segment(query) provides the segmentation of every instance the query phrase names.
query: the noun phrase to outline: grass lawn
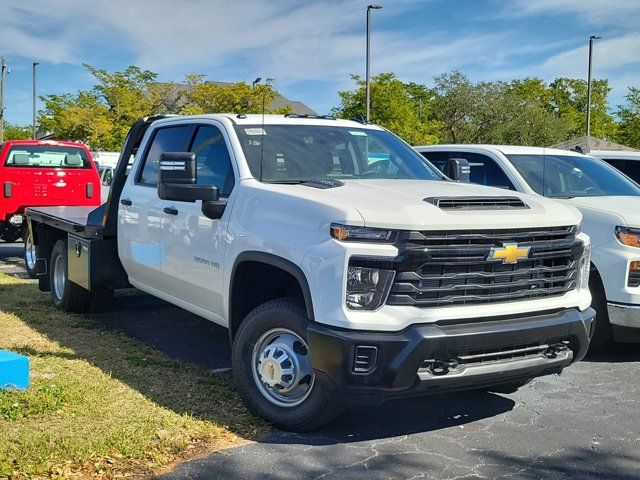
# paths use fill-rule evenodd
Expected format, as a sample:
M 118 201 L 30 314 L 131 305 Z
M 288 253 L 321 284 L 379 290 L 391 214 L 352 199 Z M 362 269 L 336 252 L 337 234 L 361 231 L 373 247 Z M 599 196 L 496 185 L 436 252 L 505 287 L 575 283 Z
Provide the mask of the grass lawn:
M 27 355 L 31 360 L 31 387 L 27 392 L 0 390 L 0 478 L 45 477 L 110 477 L 124 476 L 143 477 L 160 472 L 176 461 L 257 438 L 266 431 L 266 426 L 247 412 L 229 382 L 197 366 L 170 359 L 162 353 L 119 332 L 106 330 L 99 323 L 81 316 L 63 313 L 52 306 L 48 294 L 39 292 L 34 283 L 0 274 L 0 348 Z

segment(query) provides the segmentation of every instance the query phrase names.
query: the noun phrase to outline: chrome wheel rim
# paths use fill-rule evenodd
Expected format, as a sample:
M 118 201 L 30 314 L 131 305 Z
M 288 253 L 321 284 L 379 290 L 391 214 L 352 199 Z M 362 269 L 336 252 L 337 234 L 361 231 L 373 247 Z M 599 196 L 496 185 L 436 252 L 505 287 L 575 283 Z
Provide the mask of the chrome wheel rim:
M 315 378 L 307 344 L 299 335 L 287 329 L 277 328 L 266 332 L 259 338 L 254 347 L 252 357 L 252 369 L 254 380 L 263 396 L 272 403 L 281 407 L 294 407 L 301 404 L 309 395 L 313 389 Z
M 60 255 L 56 257 L 53 268 L 53 282 L 54 292 L 57 299 L 61 300 L 63 298 L 65 283 L 66 285 L 66 270 L 63 257 Z
M 36 253 L 36 248 L 34 244 L 32 234 L 28 233 L 25 245 L 25 260 L 28 270 L 35 270 L 37 256 Z

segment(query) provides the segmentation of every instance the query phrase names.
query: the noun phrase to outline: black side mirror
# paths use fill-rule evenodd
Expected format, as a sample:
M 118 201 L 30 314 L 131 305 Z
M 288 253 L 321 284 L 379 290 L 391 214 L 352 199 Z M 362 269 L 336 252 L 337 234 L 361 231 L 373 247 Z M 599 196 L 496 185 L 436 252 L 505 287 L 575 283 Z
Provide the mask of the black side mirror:
M 463 183 L 470 183 L 470 168 L 468 160 L 461 158 L 449 158 L 447 161 L 445 174 L 450 178 L 455 181 Z
M 94 160 L 94 164 L 97 171 L 100 172 L 100 163 L 96 160 Z
M 159 174 L 159 183 L 186 184 L 197 184 L 196 156 L 195 153 L 179 152 L 165 152 L 160 155 Z
M 161 153 L 157 188 L 159 199 L 168 200 L 194 202 L 198 200 L 213 202 L 219 201 L 219 190 L 217 186 L 211 185 L 197 185 L 196 157 L 194 153 L 171 152 Z

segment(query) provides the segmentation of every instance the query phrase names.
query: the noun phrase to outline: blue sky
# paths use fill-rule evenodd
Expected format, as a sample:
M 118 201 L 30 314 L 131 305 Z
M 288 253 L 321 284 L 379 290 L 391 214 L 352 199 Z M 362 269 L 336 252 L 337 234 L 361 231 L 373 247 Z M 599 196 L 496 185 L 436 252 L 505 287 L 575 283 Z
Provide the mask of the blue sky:
M 273 77 L 280 92 L 291 99 L 303 101 L 321 114 L 338 104 L 337 91 L 351 88 L 350 73 L 364 74 L 364 12 L 368 2 L 359 0 L 237 0 L 231 1 L 201 0 L 0 0 L 3 24 L 0 30 L 0 55 L 5 56 L 12 71 L 7 79 L 5 118 L 11 123 L 26 124 L 31 123 L 31 63 L 39 62 L 39 95 L 68 92 L 91 87 L 92 79 L 81 66 L 82 62 L 110 70 L 123 69 L 131 63 L 158 72 L 160 81 L 181 81 L 186 73 L 206 73 L 211 80 L 234 81 Z M 393 70 L 402 80 L 431 84 L 434 76 L 457 68 L 475 80 L 499 80 L 535 76 L 550 80 L 559 76 L 586 77 L 588 35 L 601 35 L 594 52 L 594 78 L 608 78 L 614 90 L 610 98 L 612 107 L 622 102 L 628 85 L 640 86 L 640 0 L 379 0 L 384 9 L 372 12 L 372 74 Z

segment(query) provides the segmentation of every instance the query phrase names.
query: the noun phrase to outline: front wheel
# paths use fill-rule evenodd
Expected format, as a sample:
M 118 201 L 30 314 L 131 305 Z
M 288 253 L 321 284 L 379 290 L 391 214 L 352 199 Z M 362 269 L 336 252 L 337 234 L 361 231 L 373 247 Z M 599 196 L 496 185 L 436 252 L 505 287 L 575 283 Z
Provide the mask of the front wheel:
M 233 373 L 241 396 L 249 409 L 282 429 L 294 431 L 308 431 L 327 423 L 340 414 L 341 408 L 329 401 L 315 380 L 315 376 L 311 363 L 309 348 L 306 342 L 306 329 L 308 322 L 305 311 L 299 304 L 287 299 L 279 299 L 267 302 L 250 312 L 241 325 L 234 340 L 232 352 Z

